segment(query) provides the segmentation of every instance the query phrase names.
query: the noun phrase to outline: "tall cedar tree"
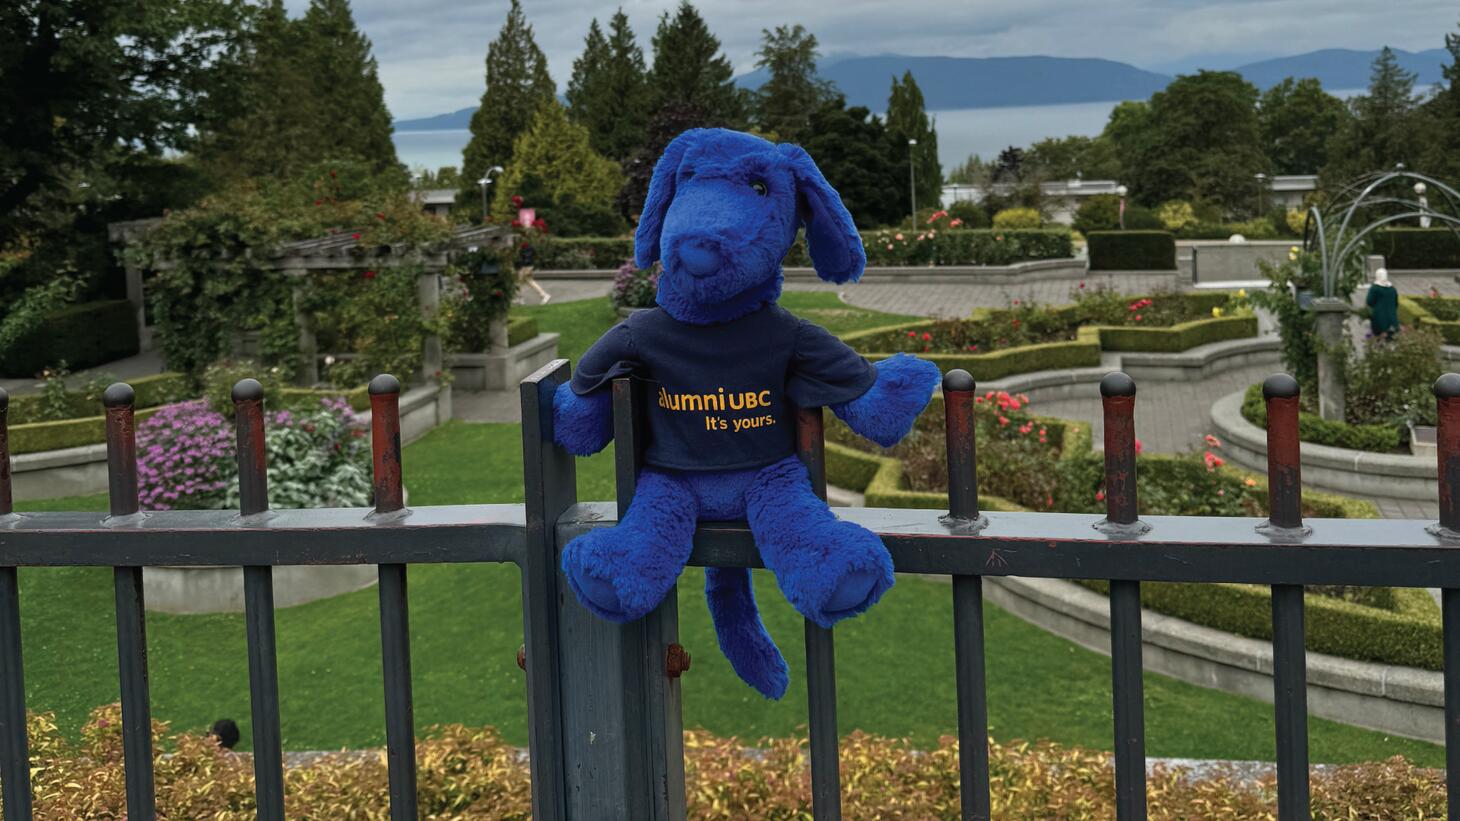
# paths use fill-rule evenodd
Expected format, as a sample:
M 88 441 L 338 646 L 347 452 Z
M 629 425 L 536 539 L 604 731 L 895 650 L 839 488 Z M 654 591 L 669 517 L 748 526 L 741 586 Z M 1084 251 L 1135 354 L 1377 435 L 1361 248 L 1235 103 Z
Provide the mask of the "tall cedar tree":
M 570 121 L 565 110 L 554 100 L 539 108 L 527 130 L 517 139 L 514 149 L 514 161 L 495 186 L 492 214 L 499 221 L 509 221 L 517 212 L 510 199 L 515 195 L 522 195 L 527 206 L 543 208 L 545 221 L 548 209 L 569 207 L 574 210 L 610 215 L 614 198 L 622 183 L 618 165 L 593 150 L 586 128 Z M 548 222 L 549 231 L 563 228 Z
M 604 37 L 596 19 L 590 25 L 583 54 L 574 62 L 573 73 L 566 94 L 573 120 L 587 128 L 593 148 L 601 154 L 617 161 L 625 160 L 642 141 L 648 113 L 648 77 L 643 52 L 637 43 L 626 14 L 620 8 L 611 19 L 608 38 Z
M 1402 68 L 1387 45 L 1373 63 L 1368 93 L 1354 97 L 1348 102 L 1352 115 L 1334 136 L 1327 147 L 1327 163 L 1322 172 L 1324 188 L 1334 189 L 1365 173 L 1390 169 L 1402 162 L 1413 169 L 1418 164 L 1425 146 L 1425 135 L 1414 88 L 1417 75 Z
M 554 99 L 555 87 L 548 73 L 546 57 L 534 41 L 531 26 L 527 23 L 519 0 L 512 0 L 507 18 L 497 38 L 489 45 L 485 63 L 486 86 L 480 104 L 470 122 L 471 138 L 463 153 L 461 201 L 461 211 L 470 219 L 481 217 L 480 193 L 477 181 L 492 166 L 509 166 L 512 160 L 514 142 L 528 127 L 540 107 Z
M 1437 92 L 1425 106 L 1428 115 L 1434 126 L 1422 170 L 1431 175 L 1452 183 L 1460 180 L 1460 34 L 1446 33 L 1445 46 L 1450 55 L 1450 63 L 1442 68 L 1444 80 Z
M 310 130 L 317 160 L 353 159 L 365 162 L 380 172 L 399 164 L 392 138 L 393 128 L 369 39 L 357 29 L 348 0 L 311 0 L 309 8 L 300 22 L 300 58 L 311 93 L 306 99 L 292 102 L 313 108 Z
M 722 52 L 720 42 L 709 30 L 704 20 L 687 0 L 682 0 L 673 16 L 666 12 L 661 18 L 652 42 L 655 54 L 650 79 L 651 106 L 656 113 L 668 106 L 677 106 L 680 112 L 692 109 L 701 110 L 709 120 L 738 126 L 744 123 L 744 108 L 741 94 L 734 85 L 732 64 Z
M 900 160 L 903 171 L 907 172 L 909 162 L 915 167 L 914 182 L 920 207 L 937 206 L 941 193 L 942 175 L 939 161 L 936 130 L 925 110 L 924 98 L 911 72 L 907 70 L 900 81 L 893 77 L 887 113 L 887 129 L 903 150 Z M 908 186 L 905 180 L 901 187 L 903 213 L 910 213 L 911 205 L 908 199 Z M 909 146 L 909 140 L 917 139 L 917 145 Z
M 615 201 L 616 208 L 625 219 L 636 223 L 648 191 L 654 166 L 668 144 L 683 131 L 699 127 L 723 127 L 730 124 L 693 105 L 671 103 L 659 108 L 648 122 L 643 143 L 622 164 L 624 183 Z
M 773 30 L 762 29 L 762 46 L 757 53 L 756 67 L 769 70 L 769 78 L 754 95 L 757 128 L 783 141 L 799 142 L 806 136 L 811 116 L 835 93 L 833 85 L 816 77 L 817 39 L 798 24 L 792 27 L 780 26 Z
M 900 144 L 891 136 L 882 120 L 863 107 L 847 108 L 843 97 L 838 95 L 812 113 L 802 145 L 814 159 L 828 181 L 837 190 L 859 228 L 866 228 L 897 223 L 905 211 L 901 199 L 890 194 L 906 187 L 905 144 Z
M 1320 81 L 1314 78 L 1295 80 L 1290 77 L 1265 91 L 1259 101 L 1259 119 L 1264 149 L 1275 174 L 1314 174 L 1319 172 L 1327 162 L 1327 144 L 1348 118 L 1348 110 L 1342 100 L 1323 91 Z

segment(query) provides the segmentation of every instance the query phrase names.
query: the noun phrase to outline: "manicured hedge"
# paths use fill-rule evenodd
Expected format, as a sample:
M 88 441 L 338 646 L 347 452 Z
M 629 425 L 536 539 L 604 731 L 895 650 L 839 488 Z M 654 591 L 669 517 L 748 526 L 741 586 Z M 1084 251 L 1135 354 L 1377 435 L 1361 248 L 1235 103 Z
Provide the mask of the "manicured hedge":
M 187 378 L 182 374 L 174 372 L 166 372 L 156 375 L 126 379 L 136 392 L 136 408 L 148 408 L 188 398 L 191 393 Z M 9 424 L 19 425 L 42 421 L 41 414 L 46 399 L 38 394 L 27 394 L 11 397 L 9 405 Z M 102 408 L 99 396 L 87 396 L 86 391 L 69 389 L 66 393 L 67 416 L 72 419 L 96 416 Z
M 1299 412 L 1299 427 L 1300 439 L 1305 442 L 1355 450 L 1386 453 L 1396 450 L 1401 445 L 1398 427 L 1368 424 L 1357 425 L 1335 420 L 1329 420 L 1310 412 Z M 1243 399 L 1242 414 L 1246 420 L 1265 430 L 1267 421 L 1266 406 L 1262 396 L 1262 389 L 1260 383 L 1248 387 Z
M 1429 269 L 1460 269 L 1460 238 L 1449 228 L 1428 228 L 1405 227 L 1380 229 L 1373 234 L 1373 253 L 1384 255 L 1386 268 L 1398 270 Z
M 1436 670 L 1442 666 L 1442 629 L 1437 608 L 1425 589 L 1393 588 L 1397 609 L 1390 610 L 1367 606 L 1310 592 L 1305 597 L 1305 644 L 1308 650 L 1346 658 Z M 1202 584 L 1147 582 L 1140 585 L 1143 606 L 1160 613 L 1251 638 L 1269 641 L 1272 637 L 1270 586 L 1226 583 Z M 1108 594 L 1108 581 L 1081 581 L 1085 586 Z
M 863 233 L 869 266 L 984 265 L 1006 265 L 1021 261 L 1071 258 L 1074 254 L 1072 237 L 1067 229 L 981 230 L 948 230 L 918 241 L 914 232 L 883 231 Z M 541 269 L 590 270 L 616 269 L 633 256 L 633 238 L 578 237 L 574 238 L 545 238 L 534 245 L 537 267 Z M 803 239 L 798 239 L 782 263 L 787 267 L 811 267 Z
M 1415 297 L 1401 296 L 1399 308 L 1400 321 L 1414 326 L 1436 330 L 1447 344 L 1460 344 L 1460 299 L 1444 297 Z
M 1139 352 L 1180 352 L 1202 345 L 1222 341 L 1254 337 L 1259 333 L 1256 315 L 1247 315 L 1195 320 L 1167 327 L 1102 326 L 1098 328 L 1101 349 L 1109 351 Z
M 508 337 L 508 346 L 512 347 L 532 339 L 539 335 L 538 325 L 535 317 L 519 315 L 509 317 L 507 333 Z
M 105 415 L 99 415 L 90 417 L 15 425 L 9 428 L 10 452 L 16 455 L 99 444 L 105 442 Z M 136 410 L 135 420 L 138 424 L 157 412 L 158 408 Z
M 1087 235 L 1089 255 L 1089 268 L 1093 271 L 1107 271 L 1176 270 L 1176 247 L 1173 235 L 1163 231 L 1096 231 Z
M 46 368 L 63 363 L 72 370 L 87 368 L 135 355 L 140 351 L 135 310 L 126 299 L 73 305 L 48 315 L 36 329 L 18 339 L 10 350 L 0 357 L 0 375 L 11 377 L 27 377 L 36 375 Z

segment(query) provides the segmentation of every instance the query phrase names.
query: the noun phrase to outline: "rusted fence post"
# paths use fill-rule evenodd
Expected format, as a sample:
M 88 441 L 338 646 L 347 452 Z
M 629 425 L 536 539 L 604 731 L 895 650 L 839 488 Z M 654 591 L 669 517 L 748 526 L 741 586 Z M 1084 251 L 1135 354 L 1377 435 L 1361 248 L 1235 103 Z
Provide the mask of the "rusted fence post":
M 5 818 L 27 819 L 31 817 L 32 809 L 21 640 L 17 567 L 0 565 L 0 786 L 3 790 L 3 809 Z M 10 455 L 8 443 L 8 393 L 0 388 L 0 521 L 13 521 Z
M 1438 411 L 1437 449 L 1439 492 L 1439 521 L 1428 530 L 1445 542 L 1460 542 L 1460 373 L 1443 374 L 1433 385 Z M 1445 736 L 1447 782 L 1450 786 L 1447 796 L 1449 818 L 1460 819 L 1460 587 L 1442 588 L 1442 606 Z

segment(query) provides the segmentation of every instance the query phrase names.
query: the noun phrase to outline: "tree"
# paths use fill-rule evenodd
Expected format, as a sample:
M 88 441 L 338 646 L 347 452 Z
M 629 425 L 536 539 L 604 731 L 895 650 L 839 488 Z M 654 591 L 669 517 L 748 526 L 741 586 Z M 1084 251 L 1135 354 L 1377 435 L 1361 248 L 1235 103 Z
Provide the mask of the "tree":
M 1119 176 L 1119 166 L 1112 141 L 1106 136 L 1089 137 L 1077 134 L 1062 138 L 1047 138 L 1034 143 L 1024 154 L 1025 175 L 1039 181 L 1054 181 L 1076 179 L 1113 179 Z
M 966 160 L 950 169 L 945 175 L 945 182 L 966 185 L 977 185 L 986 186 L 992 184 L 993 170 L 993 164 L 983 161 L 979 155 L 975 154 L 969 156 Z
M 710 120 L 737 125 L 744 121 L 744 108 L 740 93 L 734 86 L 732 64 L 722 52 L 720 42 L 709 30 L 703 19 L 688 0 L 682 0 L 674 15 L 663 13 L 652 42 L 655 54 L 650 77 L 651 108 L 656 113 L 669 105 L 678 106 L 681 112 L 693 109 L 699 110 Z
M 1460 34 L 1446 33 L 1445 46 L 1450 55 L 1450 63 L 1442 68 L 1444 80 L 1435 94 L 1424 106 L 1425 113 L 1432 126 L 1431 137 L 1424 155 L 1422 170 L 1452 183 L 1460 179 Z
M 591 147 L 587 128 L 570 121 L 564 108 L 555 101 L 550 101 L 538 109 L 529 127 L 515 142 L 512 163 L 496 184 L 492 212 L 496 219 L 507 222 L 516 214 L 512 196 L 523 196 L 526 205 L 546 209 L 562 207 L 611 215 L 614 198 L 622 182 L 617 164 L 596 153 Z M 525 191 L 540 199 L 527 202 Z
M 1413 89 L 1417 75 L 1400 67 L 1391 49 L 1385 47 L 1374 61 L 1368 93 L 1349 100 L 1351 115 L 1331 139 L 1327 147 L 1328 162 L 1321 173 L 1326 187 L 1341 186 L 1354 177 L 1369 172 L 1389 169 L 1402 162 L 1413 167 L 1419 162 L 1426 137 Z
M 1297 80 L 1287 78 L 1266 91 L 1260 98 L 1258 113 L 1264 151 L 1274 172 L 1280 174 L 1317 174 L 1327 162 L 1327 144 L 1349 116 L 1343 101 L 1323 91 L 1320 81 L 1311 77 Z
M 605 39 L 595 19 L 590 26 L 583 54 L 575 61 L 573 75 L 566 94 L 572 119 L 588 128 L 593 148 L 605 156 L 618 161 L 625 160 L 642 141 L 648 113 L 648 80 L 644 57 L 624 12 L 620 8 L 611 19 L 609 36 Z
M 1268 171 L 1256 109 L 1258 90 L 1235 72 L 1201 71 L 1194 75 L 1181 76 L 1153 96 L 1146 110 L 1119 107 L 1111 114 L 1117 153 L 1121 158 L 1122 178 L 1136 201 L 1151 206 L 1174 199 L 1214 204 L 1229 212 L 1250 213 L 1256 204 L 1255 174 Z
M 309 131 L 313 148 L 307 161 L 338 159 L 359 159 L 382 171 L 398 164 L 392 136 L 392 118 L 386 106 L 370 41 L 357 29 L 348 0 L 311 0 L 309 8 L 302 19 L 299 39 L 301 64 L 310 92 L 307 98 L 286 103 L 307 106 L 312 110 Z
M 911 162 L 915 169 L 915 184 L 918 202 L 931 205 L 939 202 L 942 183 L 941 167 L 938 160 L 937 137 L 934 125 L 926 113 L 923 95 L 912 74 L 910 71 L 904 73 L 901 82 L 893 78 L 887 113 L 887 129 L 897 142 L 908 151 L 903 163 Z M 911 204 L 904 200 L 904 212 L 910 212 Z M 917 140 L 917 145 L 909 145 L 909 140 Z
M 472 136 L 463 153 L 462 175 L 463 185 L 459 200 L 468 216 L 478 216 L 477 181 L 489 168 L 499 165 L 506 167 L 512 162 L 514 145 L 518 137 L 526 131 L 539 109 L 554 99 L 555 87 L 548 73 L 546 58 L 534 40 L 531 26 L 527 23 L 519 0 L 511 0 L 508 16 L 497 38 L 489 45 L 486 60 L 486 85 L 479 107 L 472 117 L 470 127 Z
M 863 107 L 847 108 L 843 96 L 837 95 L 812 113 L 802 145 L 812 157 L 830 184 L 837 190 L 857 225 L 864 228 L 897 223 L 905 212 L 902 199 L 897 193 L 905 187 L 902 146 L 893 140 L 882 120 Z
M 782 141 L 799 142 L 807 133 L 811 117 L 835 90 L 832 84 L 816 78 L 817 40 L 799 24 L 792 27 L 779 26 L 774 30 L 762 29 L 762 46 L 757 53 L 756 67 L 769 70 L 769 79 L 755 94 L 756 126 Z

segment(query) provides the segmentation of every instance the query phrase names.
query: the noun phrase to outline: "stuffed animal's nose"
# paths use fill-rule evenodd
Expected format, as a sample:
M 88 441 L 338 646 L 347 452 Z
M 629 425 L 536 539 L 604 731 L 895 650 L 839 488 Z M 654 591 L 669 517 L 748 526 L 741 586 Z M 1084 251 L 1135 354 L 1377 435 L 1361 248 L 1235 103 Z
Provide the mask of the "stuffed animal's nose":
M 722 258 L 717 244 L 703 240 L 690 240 L 681 244 L 679 251 L 680 260 L 692 276 L 706 276 L 717 272 L 721 269 Z

